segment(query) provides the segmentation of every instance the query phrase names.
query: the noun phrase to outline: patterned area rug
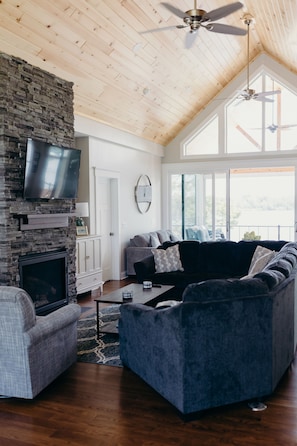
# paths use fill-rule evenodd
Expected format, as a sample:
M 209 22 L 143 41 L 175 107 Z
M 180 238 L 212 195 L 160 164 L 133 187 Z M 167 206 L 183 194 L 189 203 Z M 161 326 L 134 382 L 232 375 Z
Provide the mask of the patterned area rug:
M 100 333 L 98 341 L 97 336 L 96 313 L 87 316 L 81 316 L 78 322 L 78 342 L 77 346 L 78 350 L 78 362 L 84 362 L 108 365 L 122 367 L 119 355 L 119 338 L 118 334 Z M 119 314 L 119 305 L 112 305 L 102 309 L 99 313 L 99 324 L 100 330 L 104 330 L 104 326 L 109 322 L 118 320 Z

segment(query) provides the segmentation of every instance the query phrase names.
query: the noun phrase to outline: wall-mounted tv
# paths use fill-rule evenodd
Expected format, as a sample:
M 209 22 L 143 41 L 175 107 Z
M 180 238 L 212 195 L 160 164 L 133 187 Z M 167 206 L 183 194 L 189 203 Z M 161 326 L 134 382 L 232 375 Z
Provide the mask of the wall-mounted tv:
M 29 199 L 70 199 L 77 198 L 81 150 L 71 148 L 66 148 L 41 141 L 28 138 L 27 142 L 27 146 L 25 170 L 24 189 L 24 198 Z

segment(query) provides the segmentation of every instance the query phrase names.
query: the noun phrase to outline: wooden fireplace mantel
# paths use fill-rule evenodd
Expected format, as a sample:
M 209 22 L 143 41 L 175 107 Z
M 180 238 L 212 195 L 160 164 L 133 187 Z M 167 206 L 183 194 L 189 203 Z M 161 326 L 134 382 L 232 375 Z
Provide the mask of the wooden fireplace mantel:
M 63 227 L 67 227 L 69 224 L 68 217 L 75 217 L 75 213 L 59 213 L 57 214 L 15 214 L 14 217 L 19 219 L 20 224 L 19 229 L 22 231 L 27 230 L 42 229 Z

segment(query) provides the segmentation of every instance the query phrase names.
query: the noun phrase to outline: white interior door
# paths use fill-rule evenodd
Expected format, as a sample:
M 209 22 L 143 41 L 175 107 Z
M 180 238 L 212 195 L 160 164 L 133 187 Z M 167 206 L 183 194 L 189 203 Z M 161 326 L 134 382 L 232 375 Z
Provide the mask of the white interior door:
M 110 178 L 97 177 L 97 190 L 98 192 L 97 197 L 96 208 L 97 216 L 96 220 L 97 224 L 96 232 L 101 236 L 101 253 L 102 269 L 103 281 L 107 281 L 112 279 L 112 258 L 111 254 L 112 250 L 112 244 L 111 240 L 112 234 L 112 224 L 111 201 L 111 195 Z
M 120 280 L 120 266 L 119 243 L 119 222 L 118 199 L 118 193 L 119 183 L 118 178 L 115 178 L 112 172 L 107 172 L 101 173 L 98 170 L 95 175 L 96 180 L 95 193 L 96 233 L 101 236 L 101 250 L 102 272 L 103 281 L 105 282 L 109 280 Z

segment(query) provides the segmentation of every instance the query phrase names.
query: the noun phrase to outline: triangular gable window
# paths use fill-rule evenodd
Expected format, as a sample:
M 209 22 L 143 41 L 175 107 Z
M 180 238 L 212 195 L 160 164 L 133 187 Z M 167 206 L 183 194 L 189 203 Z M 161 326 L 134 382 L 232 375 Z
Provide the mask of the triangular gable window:
M 247 100 L 239 99 L 240 92 L 236 91 L 229 101 L 224 101 L 216 109 L 216 113 L 212 113 L 210 117 L 203 122 L 182 144 L 182 156 L 186 158 L 203 157 L 218 155 L 226 157 L 236 154 L 257 154 L 270 153 L 278 151 L 289 151 L 297 149 L 297 119 L 295 118 L 297 106 L 297 93 L 291 89 L 282 81 L 262 70 L 250 83 L 249 88 L 258 93 L 270 91 L 280 91 L 280 93 L 266 96 L 269 101 L 263 101 L 252 99 Z
M 184 144 L 184 156 L 207 155 L 211 155 L 218 154 L 219 147 L 218 138 L 218 117 L 219 116 L 215 115 L 197 132 Z
M 292 92 L 276 79 L 262 73 L 249 87 L 257 92 L 268 91 L 280 92 L 281 93 L 266 96 L 268 102 L 251 99 L 249 100 L 242 100 L 234 99 L 226 108 L 227 135 L 226 144 L 227 153 L 269 152 L 274 151 L 292 150 L 297 148 L 297 121 L 293 112 L 297 107 L 297 95 Z

